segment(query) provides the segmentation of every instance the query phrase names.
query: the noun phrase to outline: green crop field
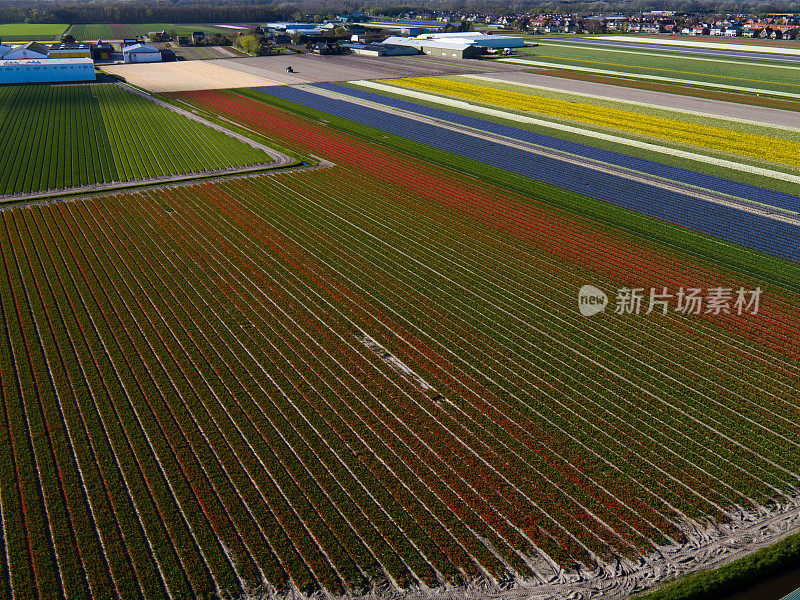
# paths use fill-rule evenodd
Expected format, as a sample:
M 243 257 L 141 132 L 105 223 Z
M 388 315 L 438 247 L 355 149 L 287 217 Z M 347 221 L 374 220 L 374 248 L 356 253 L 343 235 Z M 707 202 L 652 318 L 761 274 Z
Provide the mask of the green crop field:
M 178 34 L 190 34 L 195 31 L 202 31 L 207 34 L 221 33 L 230 34 L 235 31 L 229 28 L 206 24 L 183 24 L 179 25 L 167 23 L 145 23 L 143 24 L 76 24 L 71 26 L 68 32 L 78 40 L 95 40 L 99 39 L 110 40 L 119 40 L 146 34 L 152 31 L 173 30 Z
M 713 85 L 752 88 L 767 92 L 776 91 L 800 95 L 800 68 L 795 64 L 788 64 L 784 61 L 733 57 L 684 54 L 677 55 L 673 52 L 641 48 L 604 47 L 599 45 L 582 45 L 549 40 L 536 47 L 525 48 L 519 58 L 534 61 L 539 66 L 549 66 L 573 69 L 598 69 L 623 75 L 659 77 L 669 79 L 694 81 Z
M 125 182 L 188 173 L 227 169 L 243 165 L 271 162 L 270 156 L 263 152 L 111 84 L 77 86 L 17 86 L 0 88 L 0 195 L 11 195 L 61 189 L 100 183 Z
M 169 46 L 179 59 L 190 60 L 211 60 L 216 59 L 246 56 L 247 55 L 231 47 L 206 46 L 196 47 L 182 47 L 175 45 Z
M 27 41 L 38 40 L 42 41 L 51 40 L 59 40 L 62 35 L 69 26 L 64 24 L 39 24 L 17 23 L 2 23 L 0 26 L 0 38 L 4 41 Z

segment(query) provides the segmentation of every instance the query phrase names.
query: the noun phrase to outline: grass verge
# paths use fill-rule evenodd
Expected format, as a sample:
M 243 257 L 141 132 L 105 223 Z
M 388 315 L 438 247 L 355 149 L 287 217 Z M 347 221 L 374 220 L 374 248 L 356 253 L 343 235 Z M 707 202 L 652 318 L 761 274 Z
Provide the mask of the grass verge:
M 800 565 L 800 532 L 787 537 L 773 545 L 714 570 L 698 572 L 664 585 L 658 589 L 633 596 L 631 600 L 712 600 L 721 598 L 759 579 L 782 572 Z

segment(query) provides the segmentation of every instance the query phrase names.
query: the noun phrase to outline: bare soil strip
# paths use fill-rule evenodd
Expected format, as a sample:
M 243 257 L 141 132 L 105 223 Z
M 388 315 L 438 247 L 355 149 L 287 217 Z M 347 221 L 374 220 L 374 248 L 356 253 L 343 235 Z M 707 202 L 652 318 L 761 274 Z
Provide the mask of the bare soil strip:
M 143 179 L 97 184 L 60 189 L 53 189 L 46 191 L 27 194 L 0 196 L 0 203 L 16 203 L 27 200 L 35 200 L 65 196 L 88 195 L 93 192 L 101 192 L 134 188 L 145 186 L 156 186 L 160 184 L 187 182 L 195 182 L 200 178 L 230 175 L 260 173 L 277 167 L 273 162 L 221 170 L 197 172 L 150 179 Z
M 264 87 L 276 85 L 344 81 L 356 79 L 374 79 L 481 72 L 514 71 L 524 70 L 525 66 L 503 63 L 495 61 L 468 61 L 434 57 L 390 57 L 376 58 L 353 55 L 324 56 L 312 54 L 300 54 L 287 56 L 224 58 L 162 63 L 115 65 L 103 66 L 104 70 L 142 88 L 155 93 L 250 87 Z M 286 73 L 285 68 L 290 65 L 294 68 L 294 73 Z
M 153 180 L 152 184 L 147 181 L 140 183 L 134 183 L 137 192 L 144 187 L 148 189 L 167 189 L 193 185 L 200 183 L 213 183 L 237 179 L 243 179 L 296 171 L 297 170 L 310 171 L 332 167 L 336 164 L 327 160 L 314 158 L 319 161 L 317 165 L 304 165 L 290 166 L 276 171 L 270 163 L 265 168 L 233 173 L 225 173 L 207 172 L 200 174 L 203 180 L 198 180 L 198 176 L 174 181 Z M 129 188 L 124 186 L 107 189 L 85 189 L 93 186 L 87 186 L 62 191 L 58 194 L 40 198 L 31 198 L 23 197 L 16 201 L 8 197 L 0 197 L 0 212 L 18 207 L 99 198 L 116 194 L 129 192 Z M 101 194 L 91 192 L 101 191 Z
M 210 89 L 220 89 L 242 87 L 253 87 L 277 85 L 281 83 L 265 77 L 239 72 L 216 63 L 219 59 L 223 63 L 237 59 L 227 58 L 210 60 L 195 60 L 161 63 L 126 64 L 116 65 L 103 65 L 103 70 L 113 75 L 124 78 L 129 83 L 153 92 L 171 92 Z

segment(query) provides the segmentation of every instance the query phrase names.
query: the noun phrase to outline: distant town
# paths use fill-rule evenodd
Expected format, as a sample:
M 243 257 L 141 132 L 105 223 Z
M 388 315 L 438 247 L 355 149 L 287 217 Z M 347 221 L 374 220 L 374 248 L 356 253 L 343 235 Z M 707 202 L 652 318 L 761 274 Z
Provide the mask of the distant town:
M 509 55 L 538 35 L 569 34 L 573 35 L 626 33 L 737 37 L 782 40 L 796 40 L 800 29 L 800 14 L 716 15 L 670 11 L 653 11 L 634 14 L 515 14 L 428 12 L 409 11 L 392 17 L 383 17 L 358 13 L 339 14 L 330 19 L 318 14 L 305 13 L 303 21 L 236 24 L 181 25 L 146 31 L 147 25 L 114 26 L 85 24 L 65 25 L 62 34 L 47 44 L 45 40 L 32 40 L 13 45 L 0 43 L 0 83 L 31 83 L 89 81 L 96 80 L 95 64 L 147 63 L 216 58 L 277 55 L 307 52 L 327 55 L 348 53 L 379 57 L 423 54 L 460 59 L 470 59 L 495 54 Z M 112 38 L 92 39 L 105 33 Z

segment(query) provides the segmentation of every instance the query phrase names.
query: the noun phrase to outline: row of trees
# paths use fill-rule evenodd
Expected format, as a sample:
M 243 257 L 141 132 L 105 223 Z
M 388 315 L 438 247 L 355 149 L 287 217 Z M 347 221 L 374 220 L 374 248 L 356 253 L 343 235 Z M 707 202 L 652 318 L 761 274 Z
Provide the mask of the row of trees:
M 12 5 L 0 3 L 0 22 L 55 23 L 154 23 L 158 22 L 191 23 L 275 21 L 290 19 L 296 11 L 296 7 L 284 8 L 262 4 L 244 6 L 228 4 L 223 0 L 218 4 L 213 5 L 197 4 L 144 4 L 121 2 L 73 4 Z
M 365 11 L 374 16 L 394 16 L 409 12 L 435 11 L 421 0 L 417 6 L 397 5 L 395 0 L 370 0 L 366 6 L 364 0 L 295 0 L 291 3 L 275 0 L 253 0 L 253 4 L 241 4 L 244 0 L 220 0 L 212 5 L 206 0 L 152 0 L 148 3 L 102 0 L 77 4 L 58 1 L 50 2 L 25 3 L 21 0 L 0 0 L 0 22 L 57 23 L 148 23 L 158 22 L 189 23 L 259 22 L 289 20 L 320 21 L 342 12 Z M 458 14 L 482 13 L 507 14 L 568 12 L 586 15 L 613 11 L 634 12 L 665 9 L 699 13 L 736 13 L 751 14 L 800 11 L 800 0 L 539 0 L 436 0 L 436 13 L 447 12 Z
M 286 50 L 272 43 L 269 39 L 264 36 L 254 32 L 245 35 L 241 35 L 234 38 L 233 46 L 253 56 L 264 56 L 284 54 Z

